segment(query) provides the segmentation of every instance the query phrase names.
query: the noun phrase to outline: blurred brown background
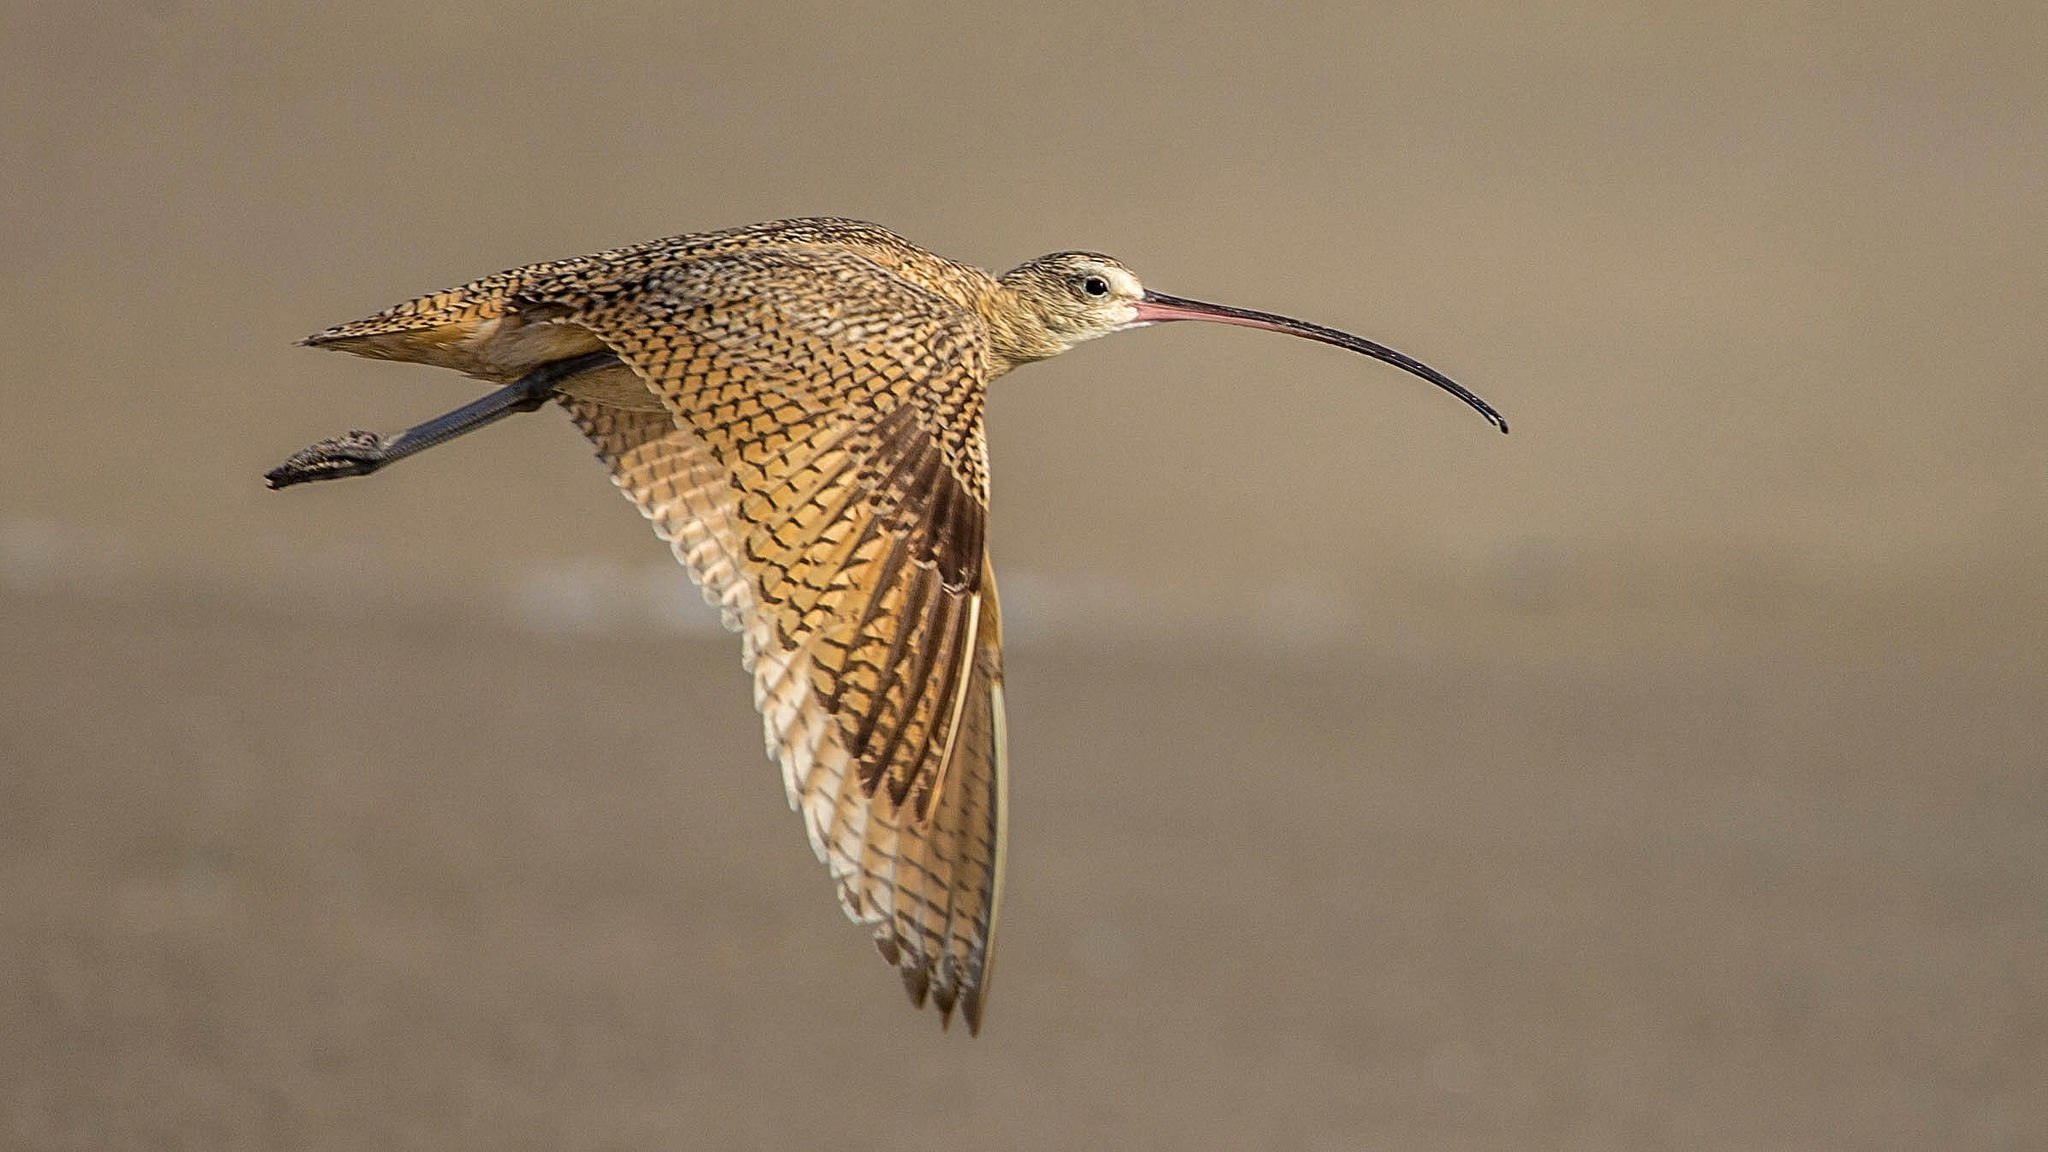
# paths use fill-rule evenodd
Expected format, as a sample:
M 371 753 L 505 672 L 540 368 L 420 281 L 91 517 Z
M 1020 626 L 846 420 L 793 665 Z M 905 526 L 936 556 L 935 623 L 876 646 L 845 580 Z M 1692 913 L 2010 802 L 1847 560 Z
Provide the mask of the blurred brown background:
M 0 333 L 0 1020 L 0 1143 L 27 1148 L 521 1147 L 2022 1148 L 2048 1144 L 2048 719 L 2048 421 L 2038 400 L 2048 351 L 2048 11 L 2037 5 L 1493 5 L 575 6 L 14 3 L 0 8 Z M 1164 290 L 1298 314 L 1381 338 L 1474 386 L 1514 421 L 1507 439 L 1416 379 L 1302 342 L 1189 325 L 1112 339 L 1003 381 L 989 414 L 1017 774 L 1002 970 L 984 1037 L 941 1036 L 838 913 L 764 758 L 731 643 L 559 415 L 517 420 L 371 480 L 272 495 L 259 473 L 305 442 L 358 425 L 392 431 L 479 393 L 458 377 L 295 350 L 301 334 L 502 267 L 678 232 L 815 212 L 862 216 L 994 269 L 1058 247 L 1110 250 Z

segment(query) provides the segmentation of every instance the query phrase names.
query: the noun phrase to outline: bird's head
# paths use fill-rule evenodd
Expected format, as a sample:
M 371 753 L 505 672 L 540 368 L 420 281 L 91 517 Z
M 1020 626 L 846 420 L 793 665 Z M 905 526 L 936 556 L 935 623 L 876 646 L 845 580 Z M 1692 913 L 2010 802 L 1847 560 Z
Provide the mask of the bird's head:
M 1419 376 L 1456 396 L 1506 433 L 1507 421 L 1485 401 L 1435 369 L 1390 348 L 1343 331 L 1284 316 L 1183 298 L 1147 290 L 1129 268 L 1112 257 L 1093 252 L 1069 251 L 1040 256 L 1005 273 L 998 279 L 1007 296 L 984 313 L 992 328 L 1001 371 L 1058 354 L 1089 340 L 1124 330 L 1175 321 L 1207 321 L 1268 330 L 1319 341 L 1375 358 Z
M 1022 359 L 1041 359 L 1063 352 L 1078 344 L 1134 325 L 1145 290 L 1135 274 L 1114 258 L 1097 253 L 1072 251 L 1045 255 L 1014 268 L 1000 278 L 1026 321 L 1018 335 L 1023 337 Z

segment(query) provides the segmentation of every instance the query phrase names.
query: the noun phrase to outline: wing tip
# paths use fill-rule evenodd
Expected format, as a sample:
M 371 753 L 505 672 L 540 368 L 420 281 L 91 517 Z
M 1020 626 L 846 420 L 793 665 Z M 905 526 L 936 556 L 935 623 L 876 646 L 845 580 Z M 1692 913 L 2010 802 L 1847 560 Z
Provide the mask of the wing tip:
M 969 987 L 963 991 L 960 1004 L 961 1014 L 971 1037 L 978 1037 L 981 1029 L 982 1020 L 983 998 L 979 987 Z
M 920 1009 L 924 1008 L 931 986 L 930 973 L 924 965 L 916 963 L 902 965 L 900 971 L 908 994 L 913 1007 Z
M 978 1037 L 982 1027 L 984 999 L 982 986 L 958 980 L 935 981 L 932 968 L 906 949 L 891 933 L 878 933 L 874 938 L 877 949 L 885 962 L 898 969 L 913 1008 L 923 1009 L 928 1002 L 938 1012 L 942 1031 L 949 1031 L 956 1010 L 963 1021 L 970 1036 Z

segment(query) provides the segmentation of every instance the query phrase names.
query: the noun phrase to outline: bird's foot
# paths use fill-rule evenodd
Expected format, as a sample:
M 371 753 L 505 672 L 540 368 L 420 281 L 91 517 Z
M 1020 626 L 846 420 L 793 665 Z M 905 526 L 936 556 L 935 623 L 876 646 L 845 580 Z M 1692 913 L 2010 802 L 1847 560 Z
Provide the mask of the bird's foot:
M 384 437 L 370 431 L 356 430 L 311 445 L 295 453 L 282 463 L 264 475 L 269 488 L 278 489 L 305 482 L 371 474 L 388 461 L 387 442 Z

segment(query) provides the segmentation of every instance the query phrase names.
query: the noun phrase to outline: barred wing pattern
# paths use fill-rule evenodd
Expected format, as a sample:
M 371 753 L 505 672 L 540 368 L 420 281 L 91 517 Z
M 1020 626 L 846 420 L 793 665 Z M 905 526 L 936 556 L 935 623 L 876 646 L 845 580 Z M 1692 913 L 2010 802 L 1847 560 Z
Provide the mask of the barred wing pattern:
M 947 1020 L 956 1004 L 977 1031 L 989 980 L 1005 825 L 1005 751 L 998 603 L 983 548 L 987 485 L 979 415 L 986 350 L 979 319 L 852 252 L 772 249 L 731 252 L 652 270 L 629 282 L 574 273 L 525 285 L 509 306 L 528 323 L 555 320 L 589 330 L 633 369 L 668 412 L 633 411 L 572 394 L 561 399 L 634 502 L 741 636 L 769 751 L 851 918 L 874 926 L 878 945 L 920 1005 L 929 996 Z

